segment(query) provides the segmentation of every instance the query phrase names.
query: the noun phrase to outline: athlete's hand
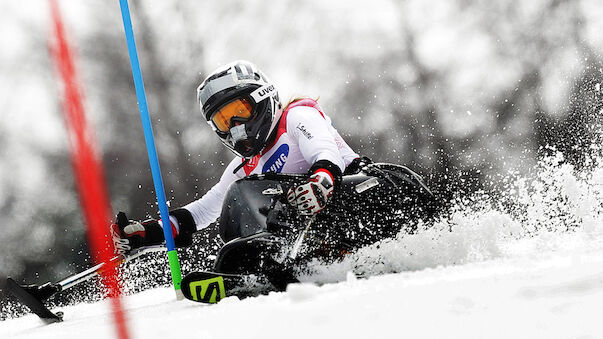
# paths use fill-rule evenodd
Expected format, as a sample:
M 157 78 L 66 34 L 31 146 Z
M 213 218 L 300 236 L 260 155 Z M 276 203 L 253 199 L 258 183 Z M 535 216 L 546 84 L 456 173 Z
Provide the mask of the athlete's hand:
M 133 220 L 128 220 L 124 212 L 118 212 L 116 223 L 111 225 L 111 234 L 116 254 L 126 255 L 133 250 L 141 247 L 161 244 L 164 240 L 163 231 L 162 227 L 157 220 L 151 219 L 142 222 Z
M 298 212 L 303 215 L 313 215 L 324 209 L 333 192 L 333 180 L 328 172 L 318 171 L 309 178 L 307 183 L 294 187 L 290 188 L 287 194 L 288 201 L 293 207 L 297 208 Z

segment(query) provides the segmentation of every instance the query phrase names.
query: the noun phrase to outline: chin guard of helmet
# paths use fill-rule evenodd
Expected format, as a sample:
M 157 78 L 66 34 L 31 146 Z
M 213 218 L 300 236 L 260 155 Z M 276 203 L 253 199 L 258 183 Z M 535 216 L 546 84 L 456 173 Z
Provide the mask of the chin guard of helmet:
M 248 139 L 248 136 L 246 132 L 246 128 L 244 124 L 236 126 L 235 126 L 230 129 L 230 133 L 232 138 L 233 143 L 234 143 Z

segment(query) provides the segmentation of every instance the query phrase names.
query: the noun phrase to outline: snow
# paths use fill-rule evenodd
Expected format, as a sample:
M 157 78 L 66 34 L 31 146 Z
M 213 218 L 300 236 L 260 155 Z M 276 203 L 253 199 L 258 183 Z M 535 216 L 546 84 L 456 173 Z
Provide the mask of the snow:
M 603 309 L 603 237 L 589 239 L 591 245 L 585 251 L 551 252 L 544 255 L 529 251 L 523 256 L 450 266 L 357 279 L 349 273 L 346 281 L 318 286 L 309 283 L 290 285 L 287 292 L 246 299 L 228 298 L 216 305 L 205 305 L 187 301 L 175 301 L 173 289 L 160 288 L 125 297 L 129 326 L 134 338 L 180 337 L 192 334 L 199 338 L 297 338 L 320 337 L 371 338 L 386 337 L 457 338 L 595 338 L 603 336 L 603 328 L 597 320 Z M 65 319 L 63 323 L 44 325 L 33 315 L 3 322 L 0 326 L 0 337 L 5 338 L 76 338 L 85 334 L 89 338 L 105 338 L 113 335 L 108 303 L 104 301 L 93 304 L 82 304 L 63 308 Z M 560 235 L 555 241 L 577 244 L 577 238 L 572 235 Z M 540 240 L 529 240 L 521 244 L 528 248 Z

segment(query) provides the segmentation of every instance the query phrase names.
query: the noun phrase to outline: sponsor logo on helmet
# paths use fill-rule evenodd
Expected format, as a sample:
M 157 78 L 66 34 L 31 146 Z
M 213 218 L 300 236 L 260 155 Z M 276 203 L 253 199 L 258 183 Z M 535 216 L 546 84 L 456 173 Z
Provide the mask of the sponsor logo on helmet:
M 262 169 L 262 173 L 268 172 L 272 172 L 279 173 L 281 172 L 288 158 L 289 150 L 289 145 L 283 144 L 277 149 L 271 157 L 267 160 Z
M 251 96 L 254 100 L 257 103 L 265 99 L 271 95 L 275 90 L 275 89 L 274 85 L 266 85 L 259 88 L 253 92 L 252 91 Z

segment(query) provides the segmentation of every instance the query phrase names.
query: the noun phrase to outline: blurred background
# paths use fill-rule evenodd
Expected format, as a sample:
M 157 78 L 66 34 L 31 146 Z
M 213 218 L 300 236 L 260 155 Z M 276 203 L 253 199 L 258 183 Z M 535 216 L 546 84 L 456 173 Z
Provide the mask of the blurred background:
M 360 153 L 379 161 L 404 164 L 418 171 L 444 200 L 478 190 L 495 190 L 499 179 L 511 173 L 527 174 L 550 148 L 563 152 L 565 159 L 578 167 L 588 165 L 586 154 L 600 131 L 602 110 L 601 83 L 603 76 L 603 3 L 599 0 L 428 0 L 328 0 L 295 0 L 152 1 L 130 0 L 134 28 L 166 190 L 172 207 L 178 207 L 202 196 L 216 182 L 232 155 L 220 143 L 199 113 L 195 97 L 196 85 L 214 68 L 239 58 L 255 62 L 276 85 L 284 102 L 298 95 L 316 98 L 349 144 Z M 61 111 L 62 84 L 54 71 L 48 48 L 51 32 L 48 3 L 40 0 L 0 1 L 0 71 L 0 282 L 8 276 L 33 282 L 53 281 L 80 270 L 88 261 L 83 222 L 71 168 L 66 132 Z M 91 121 L 102 153 L 113 208 L 138 219 L 158 215 L 128 57 L 118 0 L 59 1 L 75 54 L 88 117 Z

